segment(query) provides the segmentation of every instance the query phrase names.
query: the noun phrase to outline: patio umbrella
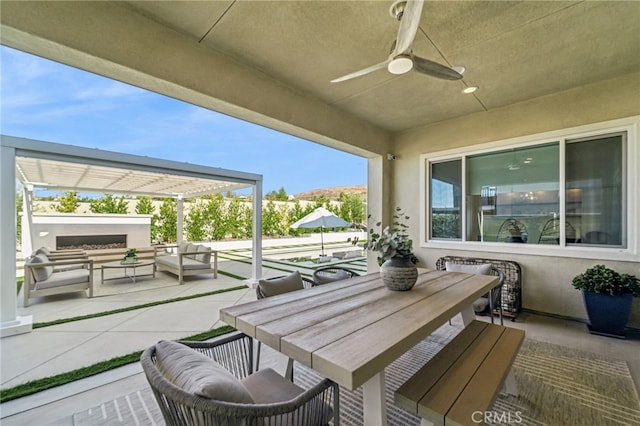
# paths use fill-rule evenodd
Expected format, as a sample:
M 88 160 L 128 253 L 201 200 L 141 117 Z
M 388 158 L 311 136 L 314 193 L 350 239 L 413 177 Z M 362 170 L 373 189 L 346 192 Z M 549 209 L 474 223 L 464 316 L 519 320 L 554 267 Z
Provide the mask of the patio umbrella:
M 303 228 L 307 229 L 320 228 L 321 230 L 321 241 L 322 257 L 324 255 L 323 232 L 324 228 L 330 228 L 347 227 L 351 225 L 351 224 L 321 206 L 312 212 L 295 222 L 290 227 L 294 229 Z

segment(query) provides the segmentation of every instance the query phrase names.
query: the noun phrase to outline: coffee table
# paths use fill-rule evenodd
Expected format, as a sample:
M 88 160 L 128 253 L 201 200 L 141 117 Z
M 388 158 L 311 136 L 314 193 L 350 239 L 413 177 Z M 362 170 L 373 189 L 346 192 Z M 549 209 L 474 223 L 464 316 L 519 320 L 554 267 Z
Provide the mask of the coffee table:
M 152 275 L 155 279 L 156 266 L 154 260 L 139 260 L 135 262 L 125 262 L 119 261 L 109 262 L 101 265 L 101 284 L 104 284 L 104 281 L 109 280 L 127 278 L 131 279 L 135 285 L 136 277 Z M 105 269 L 124 269 L 124 275 L 105 279 L 104 276 Z M 152 266 L 152 273 L 144 274 L 136 274 L 136 269 L 148 266 Z M 129 269 L 131 273 L 128 272 Z

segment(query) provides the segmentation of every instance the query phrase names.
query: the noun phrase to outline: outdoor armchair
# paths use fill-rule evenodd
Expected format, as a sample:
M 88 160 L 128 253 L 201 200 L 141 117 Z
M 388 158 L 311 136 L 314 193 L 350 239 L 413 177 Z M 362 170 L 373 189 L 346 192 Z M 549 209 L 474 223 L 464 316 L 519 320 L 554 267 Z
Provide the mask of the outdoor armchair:
M 154 246 L 154 258 L 157 270 L 169 272 L 178 276 L 179 285 L 183 284 L 183 276 L 198 275 L 212 273 L 214 279 L 217 278 L 218 252 L 207 246 L 184 242 L 178 245 L 170 245 Z M 177 249 L 177 253 L 173 254 L 167 250 Z
M 359 274 L 349 269 L 341 267 L 335 266 L 330 267 L 325 267 L 317 269 L 313 272 L 314 285 L 320 285 L 345 279 L 354 277 L 359 275 Z
M 24 307 L 27 307 L 31 298 L 56 294 L 89 290 L 89 297 L 93 297 L 94 290 L 93 283 L 93 260 L 89 259 L 75 259 L 52 261 L 48 259 L 45 255 L 40 254 L 28 259 L 25 263 L 25 275 L 23 288 L 24 296 Z
M 144 351 L 141 357 L 141 364 L 167 425 L 185 426 L 192 425 L 297 425 L 302 426 L 327 425 L 332 419 L 334 425 L 339 425 L 339 390 L 337 384 L 325 378 L 309 389 L 304 389 L 280 376 L 272 368 L 254 372 L 252 363 L 253 355 L 253 339 L 238 331 L 208 342 L 174 342 L 162 341 Z

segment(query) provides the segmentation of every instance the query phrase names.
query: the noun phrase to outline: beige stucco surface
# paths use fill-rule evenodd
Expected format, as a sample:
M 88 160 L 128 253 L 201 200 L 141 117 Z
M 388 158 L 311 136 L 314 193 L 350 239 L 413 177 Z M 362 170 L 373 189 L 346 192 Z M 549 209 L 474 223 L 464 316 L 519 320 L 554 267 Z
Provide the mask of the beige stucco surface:
M 640 74 L 631 74 L 622 77 L 536 99 L 483 113 L 476 114 L 403 133 L 396 138 L 394 148 L 397 159 L 393 161 L 392 204 L 401 206 L 410 217 L 410 227 L 419 259 L 430 268 L 440 256 L 453 255 L 513 260 L 519 262 L 523 270 L 523 305 L 526 309 L 577 318 L 586 319 L 581 294 L 571 286 L 571 278 L 597 263 L 602 263 L 621 272 L 631 273 L 640 276 L 640 262 L 558 257 L 512 253 L 490 253 L 475 251 L 419 247 L 420 237 L 420 155 L 455 148 L 474 145 L 632 116 L 640 114 Z M 629 326 L 640 328 L 640 298 L 635 298 Z

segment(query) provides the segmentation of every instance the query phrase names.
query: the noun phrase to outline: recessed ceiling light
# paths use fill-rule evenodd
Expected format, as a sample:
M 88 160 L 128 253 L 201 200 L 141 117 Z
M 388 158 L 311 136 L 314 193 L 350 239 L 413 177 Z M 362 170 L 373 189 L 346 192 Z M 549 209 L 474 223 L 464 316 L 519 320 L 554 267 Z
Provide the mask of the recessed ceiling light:
M 467 86 L 469 87 L 465 87 L 462 91 L 462 93 L 469 94 L 474 93 L 479 88 L 476 86 Z

